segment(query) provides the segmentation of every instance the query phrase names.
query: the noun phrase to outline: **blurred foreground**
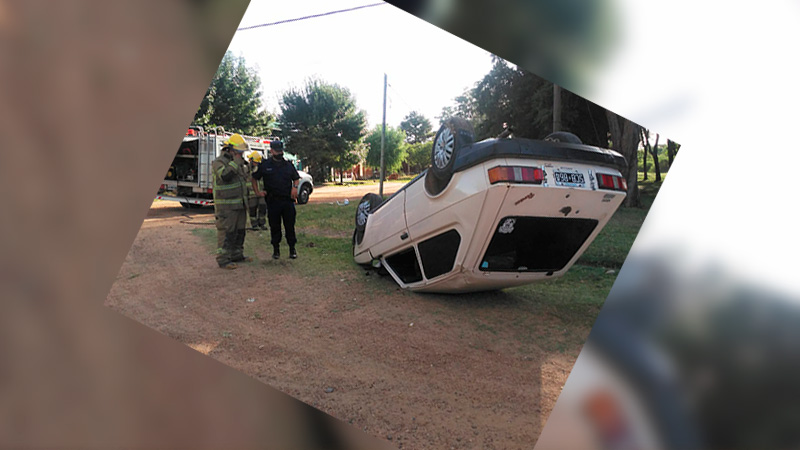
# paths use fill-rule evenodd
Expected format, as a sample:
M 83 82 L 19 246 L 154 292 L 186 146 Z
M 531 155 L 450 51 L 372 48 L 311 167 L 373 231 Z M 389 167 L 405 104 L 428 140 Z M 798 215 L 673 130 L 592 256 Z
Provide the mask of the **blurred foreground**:
M 742 448 L 796 448 L 800 443 L 800 385 L 796 382 L 800 372 L 800 301 L 792 294 L 783 294 L 744 282 L 718 263 L 698 264 L 683 255 L 665 252 L 629 256 L 545 427 L 536 448 L 587 448 L 610 449 L 637 448 Z

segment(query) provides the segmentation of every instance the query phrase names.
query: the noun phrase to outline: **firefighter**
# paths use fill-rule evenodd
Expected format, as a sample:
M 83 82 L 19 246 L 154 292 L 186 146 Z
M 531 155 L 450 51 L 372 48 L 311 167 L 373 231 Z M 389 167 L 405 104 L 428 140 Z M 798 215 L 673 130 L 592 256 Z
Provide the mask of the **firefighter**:
M 293 259 L 297 258 L 295 226 L 296 215 L 295 204 L 299 179 L 299 174 L 293 165 L 283 157 L 283 142 L 274 139 L 270 144 L 270 153 L 271 157 L 260 164 L 258 169 L 253 175 L 252 185 L 257 195 L 265 197 L 267 206 L 269 226 L 271 233 L 271 243 L 273 247 L 273 259 L 280 259 L 281 221 L 285 229 L 286 237 L 289 248 L 289 257 Z M 261 191 L 255 181 L 263 179 L 265 191 Z
M 242 154 L 249 148 L 242 135 L 234 134 L 224 141 L 221 154 L 212 164 L 213 173 L 215 220 L 218 233 L 218 247 L 216 253 L 216 260 L 220 268 L 229 269 L 237 269 L 237 262 L 251 262 L 252 258 L 244 256 L 243 251 L 247 220 L 247 186 L 251 178 Z
M 266 224 L 267 208 L 266 202 L 264 197 L 256 195 L 251 183 L 248 183 L 248 190 L 249 212 L 251 226 L 252 230 L 267 230 Z M 262 154 L 257 151 L 253 151 L 248 154 L 248 159 L 250 167 L 250 175 L 258 170 L 258 166 L 262 161 Z M 259 189 L 263 191 L 263 180 L 257 180 Z

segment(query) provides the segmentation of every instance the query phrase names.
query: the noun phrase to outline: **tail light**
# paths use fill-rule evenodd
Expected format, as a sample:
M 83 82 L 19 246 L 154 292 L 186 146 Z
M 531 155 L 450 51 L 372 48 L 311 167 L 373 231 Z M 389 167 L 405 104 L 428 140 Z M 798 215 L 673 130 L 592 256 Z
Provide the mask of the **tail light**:
M 539 167 L 506 166 L 497 166 L 488 170 L 490 184 L 506 182 L 533 184 L 542 184 L 544 177 L 543 169 Z
M 604 189 L 622 191 L 627 191 L 627 185 L 625 180 L 623 177 L 614 175 L 602 174 L 598 173 L 597 176 L 598 181 L 598 185 L 600 189 Z

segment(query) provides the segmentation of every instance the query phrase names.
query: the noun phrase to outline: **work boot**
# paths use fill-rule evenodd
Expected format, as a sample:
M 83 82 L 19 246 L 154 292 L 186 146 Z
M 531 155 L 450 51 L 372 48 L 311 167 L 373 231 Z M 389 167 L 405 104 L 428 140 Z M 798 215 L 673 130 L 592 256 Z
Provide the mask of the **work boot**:
M 260 229 L 265 231 L 269 229 L 268 228 L 266 225 L 260 225 L 259 229 L 260 227 Z
M 228 270 L 233 270 L 238 268 L 238 265 L 232 262 L 220 266 L 220 268 Z
M 248 263 L 253 262 L 253 258 L 248 256 L 243 256 L 242 258 L 233 260 L 233 262 L 243 262 Z
M 254 223 L 251 227 L 251 230 L 254 231 L 258 231 L 259 229 L 259 227 L 255 224 Z
M 273 248 L 273 253 L 272 258 L 277 260 L 278 259 L 280 258 L 280 250 L 279 246 L 274 245 Z
M 293 247 L 290 247 L 290 259 L 296 259 L 297 257 L 297 253 L 295 247 L 291 246 Z

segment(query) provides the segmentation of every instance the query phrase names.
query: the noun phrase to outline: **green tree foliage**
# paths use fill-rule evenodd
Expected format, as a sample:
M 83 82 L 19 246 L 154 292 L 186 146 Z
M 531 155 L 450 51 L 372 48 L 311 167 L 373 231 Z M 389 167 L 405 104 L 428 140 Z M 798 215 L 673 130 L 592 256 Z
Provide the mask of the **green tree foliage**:
M 415 111 L 410 112 L 400 124 L 400 128 L 406 133 L 406 141 L 410 144 L 414 144 L 423 142 L 429 139 L 433 135 L 431 122 L 423 115 Z
M 283 133 L 286 138 L 288 151 L 297 154 L 306 164 L 315 180 L 326 181 L 330 168 L 347 169 L 359 161 L 358 143 L 364 134 L 366 125 L 366 116 L 362 110 L 357 109 L 354 98 L 348 89 L 316 79 L 310 79 L 303 88 L 288 90 L 282 94 L 280 119 Z
M 430 142 L 419 142 L 421 143 L 410 144 L 406 147 L 407 155 L 405 162 L 409 165 L 410 173 L 419 173 L 430 165 L 432 145 Z
M 445 122 L 446 119 L 455 116 L 466 118 L 474 121 L 476 116 L 475 109 L 476 109 L 475 100 L 470 89 L 466 89 L 463 94 L 454 99 L 455 104 L 451 106 L 447 106 L 443 107 L 441 114 L 436 117 L 439 121 L 439 125 Z
M 366 145 L 362 142 L 356 142 L 352 143 L 348 143 L 348 151 L 332 165 L 333 168 L 339 171 L 340 177 L 340 182 L 343 183 L 344 172 L 354 167 L 354 166 L 362 161 L 366 152 Z
M 406 138 L 405 132 L 398 128 L 387 126 L 385 134 L 384 151 L 384 158 L 385 174 L 390 174 L 398 172 L 407 155 L 405 142 Z M 364 139 L 365 143 L 368 147 L 366 162 L 370 167 L 380 169 L 381 151 L 381 143 L 382 125 L 376 125 Z
M 451 116 L 460 116 L 472 121 L 477 141 L 501 134 L 505 125 L 512 129 L 515 137 L 541 139 L 553 131 L 553 85 L 531 73 L 509 65 L 502 59 L 495 57 L 490 72 L 469 89 L 454 99 L 454 105 L 444 107 L 438 119 L 442 121 Z M 637 145 L 639 141 L 639 126 L 562 88 L 561 93 L 561 131 L 573 132 L 586 144 L 619 151 L 629 162 L 624 174 L 629 189 L 624 206 L 637 207 L 641 205 L 637 183 Z M 670 163 L 679 147 L 668 140 L 667 152 Z
M 512 115 L 515 109 L 519 109 L 523 104 L 514 104 L 515 90 L 520 80 L 520 74 L 498 57 L 493 57 L 493 66 L 490 72 L 481 79 L 469 93 L 473 100 L 473 113 L 472 122 L 477 137 L 481 139 L 498 135 L 504 128 L 504 123 L 513 126 Z
M 516 137 L 540 139 L 552 132 L 553 114 L 553 84 L 531 73 L 510 65 L 496 56 L 491 71 L 477 82 L 475 86 L 454 99 L 454 105 L 443 108 L 442 113 L 438 118 L 442 121 L 448 117 L 455 115 L 466 118 L 472 122 L 478 140 L 496 136 L 502 132 L 506 125 L 512 129 Z M 564 131 L 571 131 L 580 137 L 585 144 L 608 147 L 607 137 L 608 127 L 604 109 L 568 91 L 562 89 L 562 127 Z
M 648 180 L 648 171 L 652 171 L 654 168 L 654 164 L 650 157 L 647 157 L 645 153 L 645 149 L 638 150 L 638 171 L 644 174 L 643 179 Z M 669 169 L 668 150 L 667 145 L 659 145 L 655 150 L 658 156 L 660 170 L 662 174 L 667 173 Z M 646 157 L 647 159 L 646 166 L 644 163 Z
M 275 120 L 270 114 L 263 110 L 259 93 L 260 87 L 260 79 L 254 70 L 247 67 L 243 57 L 236 58 L 228 51 L 224 56 L 207 92 L 203 99 L 197 112 L 193 123 L 208 128 L 221 126 L 227 131 L 233 131 L 251 135 L 269 135 L 269 124 Z

